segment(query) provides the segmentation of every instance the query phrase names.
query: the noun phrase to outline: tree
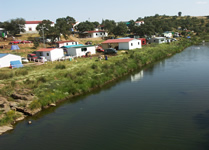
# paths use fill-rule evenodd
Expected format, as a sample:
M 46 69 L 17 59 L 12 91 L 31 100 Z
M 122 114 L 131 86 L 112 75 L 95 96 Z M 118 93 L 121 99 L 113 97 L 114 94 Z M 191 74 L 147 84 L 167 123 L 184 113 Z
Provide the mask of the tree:
M 178 12 L 178 16 L 181 17 L 182 16 L 182 12 Z
M 134 20 L 130 20 L 129 23 L 128 27 L 130 31 L 130 32 L 134 32 L 135 27 L 135 23 L 136 24 Z
M 90 31 L 95 29 L 95 25 L 91 22 L 87 21 L 86 22 L 82 22 L 80 23 L 76 26 L 77 30 L 81 32 Z
M 114 33 L 115 37 L 119 36 L 123 36 L 127 33 L 128 29 L 125 23 L 121 22 L 119 23 L 118 24 L 113 30 L 113 35 Z
M 107 19 L 102 21 L 102 25 L 104 25 L 104 29 L 110 34 L 114 31 L 113 30 L 116 26 L 116 22 L 113 20 L 109 20 Z
M 25 32 L 25 20 L 22 18 L 18 18 L 16 19 L 12 19 L 9 21 L 4 22 L 1 26 L 5 28 L 5 30 L 7 30 L 11 35 L 15 36 L 16 34 L 20 34 L 20 32 Z
M 94 25 L 96 29 L 100 24 L 98 23 L 100 22 L 95 21 L 96 22 L 92 22 Z
M 49 37 L 51 34 L 53 29 L 51 28 L 55 28 L 51 26 L 52 22 L 49 20 L 44 20 L 40 23 L 39 24 L 36 28 L 36 29 L 39 33 L 40 36 L 43 36 L 44 34 L 44 37 Z

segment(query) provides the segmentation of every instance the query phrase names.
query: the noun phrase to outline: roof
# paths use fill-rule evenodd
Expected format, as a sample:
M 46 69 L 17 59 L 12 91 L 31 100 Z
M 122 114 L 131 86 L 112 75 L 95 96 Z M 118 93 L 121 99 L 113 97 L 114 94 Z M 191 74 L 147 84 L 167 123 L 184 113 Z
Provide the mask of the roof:
M 18 60 L 14 60 L 16 61 L 10 61 L 10 63 L 12 67 L 13 69 L 13 67 L 18 68 L 23 67 L 23 64 Z
M 38 24 L 42 22 L 43 21 L 25 21 L 25 24 Z
M 63 46 L 60 48 L 68 48 L 80 46 L 83 46 L 83 44 L 80 44 L 76 45 L 71 45 Z
M 7 53 L 0 53 L 0 58 L 4 57 L 5 56 L 9 54 Z
M 106 41 L 102 42 L 102 44 L 115 43 L 126 43 L 131 41 L 135 39 L 133 38 L 129 38 L 125 39 L 110 39 Z
M 71 40 L 69 41 L 61 41 L 55 42 L 61 44 L 62 43 L 75 42 L 77 41 Z
M 42 48 L 36 51 L 37 52 L 44 52 L 44 51 L 48 52 L 53 50 L 57 48 Z
M 141 23 L 145 21 L 143 21 L 137 21 L 134 23 Z
M 95 33 L 102 32 L 106 32 L 102 30 L 97 30 L 99 31 L 86 31 L 83 33 Z
M 89 47 L 93 47 L 95 45 L 85 45 L 81 46 L 76 46 L 72 48 L 82 48 Z

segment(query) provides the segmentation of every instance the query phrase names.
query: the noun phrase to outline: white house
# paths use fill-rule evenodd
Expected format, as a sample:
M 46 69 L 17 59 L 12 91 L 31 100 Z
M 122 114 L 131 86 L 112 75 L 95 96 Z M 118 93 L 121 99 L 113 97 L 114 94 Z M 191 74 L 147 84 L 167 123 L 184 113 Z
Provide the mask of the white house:
M 57 47 L 59 47 L 59 48 L 64 46 L 73 45 L 78 45 L 78 42 L 71 40 L 69 41 L 60 41 L 56 42 Z
M 84 34 L 86 38 L 94 38 L 103 37 L 107 37 L 108 35 L 108 33 L 107 32 L 102 30 L 97 30 L 99 31 L 86 31 L 82 33 Z
M 102 42 L 102 46 L 104 50 L 105 49 L 112 47 L 110 48 L 115 48 L 121 50 L 130 50 L 140 48 L 142 47 L 141 42 L 141 40 L 132 38 L 126 38 L 124 39 L 110 39 L 106 41 Z
M 39 57 L 39 56 L 43 56 L 49 61 L 54 61 L 59 59 L 63 57 L 64 55 L 63 49 L 59 48 L 44 48 L 40 49 L 36 51 L 36 55 Z
M 167 31 L 163 33 L 163 36 L 168 38 L 172 38 L 173 34 L 172 36 L 172 32 L 168 31 Z
M 166 37 L 153 37 L 155 38 L 151 38 L 149 41 L 150 45 L 152 43 L 156 43 L 159 44 L 166 43 Z
M 25 21 L 25 28 L 24 28 L 26 32 L 24 33 L 38 33 L 38 30 L 37 32 L 36 27 L 39 26 L 37 25 L 43 21 Z M 51 25 L 54 26 L 54 22 L 53 21 Z
M 145 23 L 144 22 L 144 21 L 136 21 L 135 24 L 136 26 L 140 26 Z
M 96 54 L 96 47 L 92 45 L 85 45 L 83 46 L 75 46 L 68 48 L 67 49 L 67 54 L 71 56 L 77 56 L 75 57 L 85 56 L 87 52 L 90 52 L 92 54 Z
M 10 67 L 11 61 L 18 61 L 23 62 L 21 60 L 21 56 L 16 55 L 12 54 L 4 53 L 0 53 L 0 68 L 6 67 Z

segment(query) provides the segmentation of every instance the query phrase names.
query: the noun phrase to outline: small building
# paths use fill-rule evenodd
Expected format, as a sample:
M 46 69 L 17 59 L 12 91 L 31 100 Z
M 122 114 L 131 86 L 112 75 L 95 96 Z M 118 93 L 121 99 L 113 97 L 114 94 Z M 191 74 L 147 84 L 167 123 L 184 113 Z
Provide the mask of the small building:
M 155 38 L 151 38 L 149 41 L 150 44 L 155 43 L 159 44 L 166 43 L 166 37 L 153 37 Z
M 173 36 L 172 32 L 168 31 L 167 31 L 163 33 L 163 36 L 168 38 L 172 38 Z
M 37 32 L 36 27 L 41 23 L 43 22 L 41 21 L 25 21 L 25 26 L 24 30 L 25 28 L 25 33 L 38 33 L 38 30 Z M 51 26 L 54 26 L 54 22 L 52 22 Z
M 146 44 L 146 39 L 144 38 L 139 38 L 137 39 L 141 40 L 142 45 L 146 45 L 147 43 Z
M 102 48 L 105 49 L 110 48 L 114 48 L 120 50 L 130 50 L 143 47 L 141 45 L 141 40 L 132 38 L 125 38 L 123 39 L 110 39 L 103 42 L 102 43 Z
M 86 38 L 94 38 L 103 37 L 101 38 L 106 37 L 108 36 L 108 33 L 107 32 L 102 30 L 97 30 L 99 31 L 86 31 L 81 34 L 83 35 L 80 35 L 81 37 Z
M 71 40 L 69 41 L 60 41 L 56 42 L 56 46 L 60 48 L 63 46 L 74 45 L 78 45 L 78 42 L 74 41 L 75 40 Z
M 43 48 L 38 50 L 37 49 L 36 54 L 38 57 L 43 56 L 49 61 L 54 61 L 59 59 L 63 57 L 64 55 L 63 49 L 59 48 Z
M 71 56 L 82 57 L 80 56 L 85 56 L 87 52 L 90 52 L 92 54 L 96 54 L 96 47 L 93 45 L 84 45 L 82 46 L 73 46 L 69 48 L 67 48 L 67 54 Z
M 145 23 L 144 22 L 144 21 L 136 21 L 135 24 L 135 26 L 140 26 Z
M 11 62 L 14 61 L 19 61 L 22 66 L 21 56 L 16 55 L 12 54 L 4 53 L 0 53 L 0 68 L 6 67 L 10 67 L 11 66 Z

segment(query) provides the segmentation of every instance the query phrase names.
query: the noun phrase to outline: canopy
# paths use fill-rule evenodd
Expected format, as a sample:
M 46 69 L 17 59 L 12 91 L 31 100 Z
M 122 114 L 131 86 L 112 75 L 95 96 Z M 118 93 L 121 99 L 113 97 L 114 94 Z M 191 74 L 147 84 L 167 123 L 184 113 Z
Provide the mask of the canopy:
M 18 60 L 14 61 L 10 61 L 11 68 L 18 68 L 23 67 L 23 64 Z
M 12 45 L 10 50 L 16 50 L 20 49 L 18 45 Z
M 72 47 L 83 46 L 83 44 L 79 44 L 77 45 L 73 45 L 63 46 L 60 48 L 71 48 Z

